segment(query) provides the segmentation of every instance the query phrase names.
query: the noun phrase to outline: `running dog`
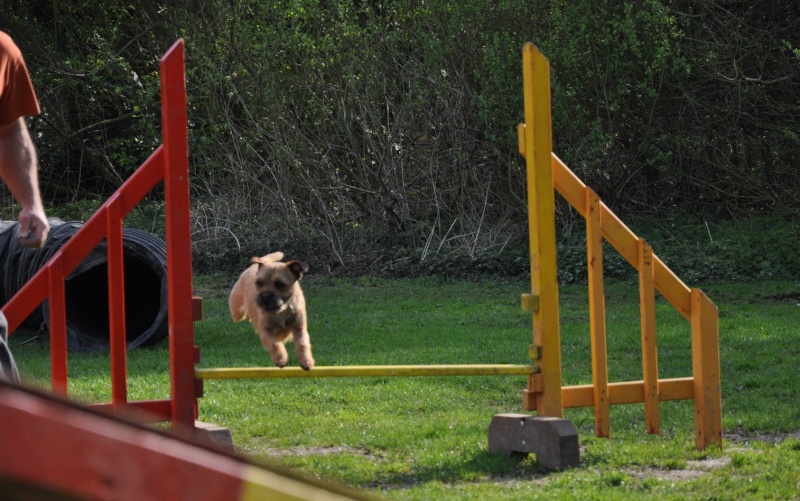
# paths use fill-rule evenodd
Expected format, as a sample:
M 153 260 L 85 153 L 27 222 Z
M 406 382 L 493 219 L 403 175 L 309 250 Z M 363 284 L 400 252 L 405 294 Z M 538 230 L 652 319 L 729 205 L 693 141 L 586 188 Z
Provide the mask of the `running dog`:
M 229 309 L 234 322 L 249 320 L 257 332 L 264 347 L 270 354 L 274 365 L 282 368 L 288 364 L 288 356 L 284 342 L 294 341 L 299 364 L 305 370 L 313 369 L 315 363 L 311 350 L 310 337 L 307 328 L 306 302 L 299 282 L 303 275 L 308 272 L 308 265 L 304 262 L 296 260 L 281 262 L 284 256 L 283 252 L 276 252 L 260 257 L 252 257 L 250 266 L 242 273 L 232 289 L 229 299 Z

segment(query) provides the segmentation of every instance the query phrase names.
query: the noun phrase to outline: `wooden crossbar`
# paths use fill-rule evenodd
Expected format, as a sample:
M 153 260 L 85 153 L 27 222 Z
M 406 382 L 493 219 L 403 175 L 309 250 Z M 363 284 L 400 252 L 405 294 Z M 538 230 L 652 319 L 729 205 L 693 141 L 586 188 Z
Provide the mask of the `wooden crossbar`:
M 641 403 L 645 401 L 645 381 L 627 381 L 625 382 L 614 382 L 607 385 L 608 404 L 615 405 Z M 664 379 L 658 380 L 658 401 L 690 400 L 694 398 L 694 377 L 685 378 Z M 589 407 L 593 406 L 594 398 L 594 385 L 577 385 L 562 388 L 562 396 L 565 408 Z

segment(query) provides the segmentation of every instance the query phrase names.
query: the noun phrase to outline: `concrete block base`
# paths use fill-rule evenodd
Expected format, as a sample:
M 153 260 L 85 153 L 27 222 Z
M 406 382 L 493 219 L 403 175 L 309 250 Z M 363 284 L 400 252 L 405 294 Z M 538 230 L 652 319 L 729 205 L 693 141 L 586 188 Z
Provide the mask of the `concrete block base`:
M 550 469 L 562 469 L 579 465 L 580 455 L 577 430 L 569 420 L 560 418 L 534 416 L 525 414 L 498 414 L 493 416 L 488 432 L 489 438 L 489 452 L 507 455 L 534 453 L 538 462 L 544 467 Z
M 234 453 L 234 445 L 231 431 L 227 428 L 212 424 L 199 421 L 195 421 L 195 432 L 197 436 L 215 446 L 227 452 Z

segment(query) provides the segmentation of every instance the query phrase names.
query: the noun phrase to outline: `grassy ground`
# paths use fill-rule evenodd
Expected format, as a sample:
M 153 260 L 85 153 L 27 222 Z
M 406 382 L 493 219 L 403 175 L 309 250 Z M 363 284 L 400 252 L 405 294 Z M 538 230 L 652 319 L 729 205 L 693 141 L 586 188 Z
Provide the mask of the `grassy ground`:
M 706 284 L 703 289 L 719 307 L 722 368 L 724 449 L 695 451 L 692 402 L 663 402 L 661 435 L 646 435 L 642 405 L 612 406 L 610 439 L 596 439 L 591 409 L 568 409 L 564 415 L 578 427 L 582 454 L 580 467 L 560 472 L 545 472 L 532 457 L 523 460 L 503 458 L 487 453 L 487 428 L 493 413 L 522 412 L 519 393 L 525 379 L 518 376 L 484 377 L 361 378 L 242 381 L 206 381 L 199 419 L 231 428 L 238 451 L 254 458 L 355 485 L 381 497 L 400 500 L 437 499 L 796 499 L 800 490 L 800 344 L 800 282 Z M 530 315 L 520 310 L 519 295 L 530 286 L 524 282 L 451 282 L 432 280 L 323 279 L 310 276 L 304 280 L 315 357 L 319 365 L 527 363 L 527 347 L 530 342 Z M 204 299 L 205 319 L 196 324 L 196 341 L 202 351 L 201 367 L 263 366 L 271 365 L 249 324 L 231 324 L 226 302 L 231 278 L 196 277 L 195 289 Z M 614 381 L 641 379 L 637 286 L 622 282 L 606 286 L 610 380 Z M 567 385 L 591 383 L 586 288 L 576 285 L 561 288 L 563 378 Z M 660 297 L 657 304 L 660 378 L 691 376 L 689 324 Z M 129 355 L 130 399 L 168 397 L 166 342 L 154 348 L 134 351 Z M 108 401 L 108 361 L 105 355 L 71 355 L 70 360 L 70 394 L 76 398 L 92 401 Z M 19 331 L 10 341 L 26 381 L 46 386 L 50 369 L 46 345 Z

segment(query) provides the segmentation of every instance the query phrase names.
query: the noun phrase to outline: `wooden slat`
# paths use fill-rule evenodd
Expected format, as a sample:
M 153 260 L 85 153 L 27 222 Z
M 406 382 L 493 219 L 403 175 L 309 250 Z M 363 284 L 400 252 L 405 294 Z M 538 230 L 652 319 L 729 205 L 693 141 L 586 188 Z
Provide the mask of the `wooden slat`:
M 656 335 L 655 298 L 653 271 L 653 255 L 651 247 L 641 238 L 638 243 L 640 313 L 641 323 L 642 363 L 643 370 L 645 415 L 646 428 L 649 434 L 660 433 L 660 416 L 658 404 L 658 369 Z
M 523 83 L 525 118 L 525 126 L 519 129 L 524 134 L 520 139 L 520 145 L 525 152 L 527 177 L 531 277 L 531 294 L 539 297 L 539 308 L 532 313 L 533 344 L 541 348 L 541 359 L 535 361 L 542 373 L 541 379 L 528 378 L 528 394 L 523 399 L 523 404 L 527 410 L 535 410 L 541 416 L 561 417 L 563 413 L 561 401 L 561 353 L 555 233 L 555 206 L 551 160 L 552 149 L 550 80 L 549 63 L 542 53 L 532 44 L 528 43 L 523 47 Z M 534 386 L 541 381 L 541 389 Z
M 137 418 L 146 423 L 167 422 L 171 420 L 171 401 L 168 399 L 160 399 L 158 400 L 149 400 L 128 402 L 125 410 L 128 412 L 135 412 L 140 411 L 141 413 L 137 414 Z M 86 407 L 97 410 L 108 412 L 114 411 L 113 403 L 106 403 L 88 404 Z
M 45 268 L 49 279 L 50 295 L 49 305 L 50 325 L 50 346 L 52 389 L 55 394 L 67 395 L 67 340 L 66 317 L 66 307 L 64 283 L 64 272 L 60 265 L 61 261 L 59 258 L 61 253 L 57 252 L 55 257 Z
M 654 264 L 654 283 L 656 288 L 668 302 L 680 312 L 687 319 L 691 320 L 691 312 L 690 289 L 668 268 L 658 256 L 654 254 L 653 258 Z
M 600 437 L 608 437 L 610 432 L 608 393 L 608 379 L 605 302 L 603 275 L 603 261 L 600 202 L 596 193 L 591 188 L 585 187 L 585 194 L 587 245 L 587 256 L 590 328 L 593 392 L 596 435 Z
M 608 384 L 608 399 L 610 405 L 644 403 L 644 381 L 630 381 L 628 382 L 613 382 Z M 677 378 L 673 379 L 663 379 L 658 381 L 659 395 L 659 401 L 667 401 L 692 399 L 694 395 L 693 384 L 693 378 Z M 566 386 L 562 390 L 564 408 L 589 407 L 593 405 L 593 385 Z
M 551 159 L 551 166 L 553 170 L 554 187 L 578 212 L 581 216 L 585 218 L 588 210 L 585 204 L 584 194 L 586 186 L 563 162 L 554 152 Z
M 122 217 L 120 210 L 120 200 L 118 195 L 113 195 L 107 206 L 106 220 L 107 262 L 108 303 L 109 313 L 109 342 L 111 365 L 112 406 L 116 409 L 123 407 L 127 400 L 127 360 L 125 296 Z
M 722 445 L 722 428 L 718 318 L 718 312 L 716 307 L 700 289 L 692 289 L 692 320 L 691 324 L 692 336 L 692 362 L 694 381 L 694 397 L 696 421 L 696 447 L 701 450 L 710 445 Z

